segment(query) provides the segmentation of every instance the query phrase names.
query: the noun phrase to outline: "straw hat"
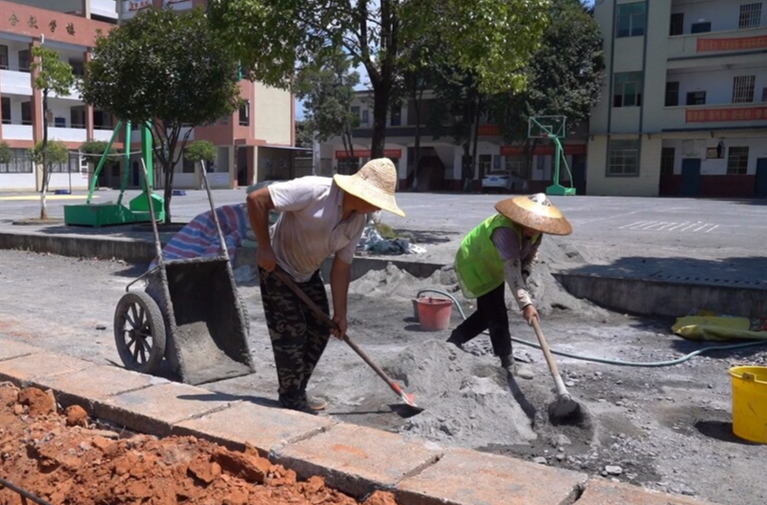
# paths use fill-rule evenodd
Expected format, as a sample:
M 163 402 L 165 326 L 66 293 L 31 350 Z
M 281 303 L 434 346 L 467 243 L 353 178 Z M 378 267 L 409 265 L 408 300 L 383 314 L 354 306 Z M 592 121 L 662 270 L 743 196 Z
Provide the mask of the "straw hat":
M 335 174 L 333 178 L 336 184 L 343 190 L 379 208 L 405 218 L 405 213 L 398 206 L 394 197 L 397 181 L 397 171 L 392 161 L 387 158 L 370 159 L 357 173 L 350 175 Z
M 503 200 L 495 204 L 495 209 L 504 216 L 517 223 L 540 232 L 555 235 L 568 235 L 572 233 L 572 226 L 562 214 L 542 192 L 534 195 L 516 197 Z

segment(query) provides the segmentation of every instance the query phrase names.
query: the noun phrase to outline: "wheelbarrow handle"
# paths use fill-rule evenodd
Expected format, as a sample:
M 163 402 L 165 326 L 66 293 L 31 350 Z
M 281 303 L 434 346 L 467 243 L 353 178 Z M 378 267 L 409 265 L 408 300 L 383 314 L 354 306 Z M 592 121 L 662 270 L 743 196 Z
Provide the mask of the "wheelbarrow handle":
M 337 324 L 323 311 L 317 306 L 305 292 L 296 285 L 290 277 L 280 270 L 276 269 L 270 273 L 275 276 L 292 290 L 312 311 L 322 322 L 332 329 L 338 330 Z M 396 393 L 402 395 L 403 391 L 374 361 L 345 334 L 341 338 L 384 380 L 387 382 L 391 389 Z

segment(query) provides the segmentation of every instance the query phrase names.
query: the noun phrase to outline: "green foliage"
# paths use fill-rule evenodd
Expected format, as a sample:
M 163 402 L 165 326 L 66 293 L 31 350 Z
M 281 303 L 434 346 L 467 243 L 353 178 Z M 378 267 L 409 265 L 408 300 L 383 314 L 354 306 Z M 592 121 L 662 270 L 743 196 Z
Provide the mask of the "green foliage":
M 215 145 L 208 141 L 202 140 L 198 141 L 194 141 L 185 148 L 184 155 L 186 159 L 195 163 L 202 161 L 211 162 L 215 160 L 217 153 Z
M 88 62 L 81 89 L 84 100 L 88 103 L 106 110 L 122 120 L 143 123 L 158 119 L 168 128 L 183 125 L 203 125 L 233 113 L 239 105 L 239 91 L 237 75 L 237 63 L 226 46 L 211 31 L 204 13 L 199 9 L 180 14 L 168 9 L 158 11 L 147 9 L 106 35 L 97 38 L 92 61 Z
M 374 156 L 383 154 L 386 115 L 397 83 L 408 66 L 403 55 L 416 45 L 428 48 L 424 40 L 441 42 L 437 47 L 446 54 L 443 59 L 477 76 L 482 90 L 496 92 L 523 88 L 525 74 L 523 70 L 532 52 L 538 47 L 540 36 L 547 24 L 550 0 L 485 0 L 478 2 L 459 0 L 359 0 L 353 3 L 346 0 L 209 0 L 208 7 L 212 22 L 221 32 L 221 38 L 233 49 L 251 77 L 277 87 L 290 88 L 296 68 L 305 68 L 316 58 L 342 50 L 354 65 L 363 65 L 374 94 L 372 149 Z M 427 61 L 433 56 L 427 50 L 419 55 L 420 61 Z
M 0 142 L 0 164 L 6 164 L 10 163 L 13 159 L 13 153 L 7 142 Z
M 87 156 L 88 162 L 94 165 L 98 164 L 102 156 L 106 153 L 108 156 L 105 162 L 106 167 L 119 163 L 119 157 L 116 149 L 112 146 L 107 153 L 107 150 L 110 144 L 106 141 L 102 141 L 91 139 L 82 143 L 79 148 L 79 151 Z
M 69 94 L 71 88 L 75 83 L 75 78 L 70 64 L 59 59 L 59 52 L 44 46 L 36 46 L 32 48 L 32 55 L 35 59 L 31 66 L 32 71 L 38 70 L 38 74 L 33 81 L 35 88 L 39 89 L 46 95 L 51 92 L 53 92 L 60 96 L 65 96 Z
M 354 88 L 359 82 L 359 73 L 350 70 L 350 61 L 340 50 L 324 59 L 317 58 L 315 63 L 302 69 L 298 74 L 295 85 L 296 96 L 303 101 L 306 111 L 305 122 L 308 130 L 317 134 L 317 138 L 322 141 L 348 133 L 359 125 L 360 119 L 358 115 L 351 112 L 351 104 L 355 95 Z
M 51 140 L 44 144 L 42 141 L 37 142 L 33 148 L 29 149 L 30 158 L 34 164 L 46 164 L 46 171 L 51 165 L 69 162 L 69 150 L 65 143 L 57 140 Z
M 588 118 L 592 107 L 599 101 L 604 75 L 601 35 L 598 24 L 578 0 L 555 0 L 552 12 L 552 23 L 545 32 L 541 48 L 536 52 L 527 70 L 528 87 L 524 92 L 500 94 L 491 99 L 490 108 L 499 125 L 505 142 L 526 139 L 529 116 L 548 115 L 566 115 L 568 131 L 574 130 L 580 123 Z
M 164 170 L 164 177 L 166 222 L 170 222 L 170 209 L 174 172 L 173 168 L 180 159 L 192 128 L 214 122 L 222 117 L 231 115 L 240 106 L 238 64 L 225 40 L 212 31 L 203 9 L 197 8 L 187 12 L 178 13 L 170 9 L 159 10 L 147 9 L 106 35 L 97 37 L 93 60 L 88 62 L 81 88 L 83 98 L 87 103 L 102 108 L 124 121 L 151 125 L 156 157 Z
M 296 147 L 312 148 L 313 144 L 313 133 L 310 127 L 305 120 L 303 121 L 295 121 L 296 135 Z

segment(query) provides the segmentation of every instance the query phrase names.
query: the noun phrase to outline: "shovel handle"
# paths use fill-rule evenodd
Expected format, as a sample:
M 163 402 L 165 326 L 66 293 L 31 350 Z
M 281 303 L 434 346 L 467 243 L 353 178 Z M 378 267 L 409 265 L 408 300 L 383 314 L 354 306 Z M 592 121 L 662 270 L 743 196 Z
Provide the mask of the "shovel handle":
M 306 293 L 295 284 L 291 278 L 281 271 L 275 269 L 272 273 L 293 291 L 312 311 L 322 322 L 332 329 L 338 330 L 336 323 L 323 311 L 316 305 Z M 403 391 L 374 361 L 345 334 L 341 338 L 390 386 L 390 388 L 397 394 L 402 395 Z
M 562 379 L 556 362 L 550 350 L 539 324 L 537 318 L 532 318 L 532 325 L 534 329 L 545 358 L 554 380 L 558 396 L 569 396 L 569 394 Z

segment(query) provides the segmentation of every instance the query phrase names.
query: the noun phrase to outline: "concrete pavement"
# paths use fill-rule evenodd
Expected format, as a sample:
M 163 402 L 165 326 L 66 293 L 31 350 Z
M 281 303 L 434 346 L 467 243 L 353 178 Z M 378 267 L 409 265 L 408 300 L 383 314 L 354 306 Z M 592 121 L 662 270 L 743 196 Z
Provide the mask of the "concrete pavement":
M 392 491 L 401 505 L 631 505 L 707 505 L 691 498 L 651 492 L 642 488 L 589 477 L 583 473 L 553 468 L 520 460 L 463 449 L 445 448 L 435 443 L 341 422 L 326 417 L 309 415 L 254 403 L 248 400 L 125 370 L 57 354 L 32 346 L 0 338 L 0 381 L 9 381 L 21 387 L 31 386 L 52 390 L 62 408 L 77 403 L 94 417 L 131 430 L 162 436 L 173 434 L 201 436 L 232 448 L 242 448 L 248 443 L 275 463 L 294 469 L 301 479 L 319 474 L 331 486 L 360 499 L 376 489 Z

